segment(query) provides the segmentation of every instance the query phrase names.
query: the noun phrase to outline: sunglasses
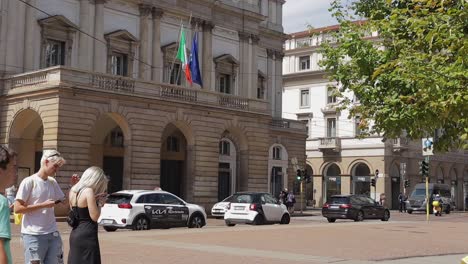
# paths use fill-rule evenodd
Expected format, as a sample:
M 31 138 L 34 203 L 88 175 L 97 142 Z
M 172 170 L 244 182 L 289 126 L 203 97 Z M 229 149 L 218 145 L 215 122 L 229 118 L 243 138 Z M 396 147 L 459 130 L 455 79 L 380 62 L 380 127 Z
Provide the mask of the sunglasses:
M 47 157 L 47 159 L 55 156 L 60 156 L 60 154 L 56 153 L 54 154 L 53 154 Z

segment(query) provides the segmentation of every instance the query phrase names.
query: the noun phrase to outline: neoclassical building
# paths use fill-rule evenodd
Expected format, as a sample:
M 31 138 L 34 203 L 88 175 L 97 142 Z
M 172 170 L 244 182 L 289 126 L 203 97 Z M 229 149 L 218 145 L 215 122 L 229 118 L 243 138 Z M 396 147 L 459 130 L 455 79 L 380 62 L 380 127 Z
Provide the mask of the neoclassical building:
M 282 0 L 158 0 L 50 0 L 46 1 L 28 0 L 29 6 L 17 0 L 0 0 L 1 11 L 0 24 L 0 142 L 11 146 L 19 152 L 19 180 L 37 171 L 42 150 L 48 148 L 57 148 L 69 162 L 58 172 L 57 179 L 64 189 L 68 188 L 69 177 L 93 165 L 101 166 L 110 177 L 109 191 L 124 189 L 150 189 L 159 186 L 189 201 L 209 206 L 236 191 L 269 191 L 275 194 L 285 187 L 292 186 L 294 179 L 291 158 L 296 157 L 300 163 L 305 163 L 305 125 L 301 122 L 282 119 L 282 45 L 285 38 L 282 28 Z M 198 32 L 200 60 L 203 86 L 189 84 L 181 71 L 181 62 L 174 59 L 178 46 L 181 24 L 187 31 L 187 46 L 191 47 L 193 33 Z
M 411 141 L 403 136 L 395 139 L 386 139 L 377 134 L 360 140 L 359 118 L 348 119 L 349 112 L 345 110 L 341 111 L 337 110 L 337 100 L 333 90 L 336 83 L 329 82 L 328 77 L 318 63 L 322 57 L 319 51 L 320 44 L 324 39 L 332 40 L 331 32 L 339 30 L 338 25 L 290 34 L 285 43 L 285 56 L 283 62 L 283 76 L 284 82 L 283 101 L 289 103 L 283 105 L 283 117 L 304 122 L 308 128 L 306 149 L 308 174 L 313 176 L 313 180 L 307 187 L 307 199 L 311 201 L 315 200 L 315 206 L 321 206 L 332 194 L 367 194 L 378 199 L 381 193 L 385 193 L 387 207 L 398 209 L 398 194 L 403 191 L 409 196 L 415 185 L 423 180 L 419 173 L 419 162 L 423 160 L 421 141 Z M 451 185 L 451 193 L 458 209 L 468 208 L 465 199 L 468 195 L 468 151 L 455 151 L 440 155 L 432 155 L 430 163 L 430 182 L 444 183 Z M 371 185 L 371 180 L 376 174 L 376 170 L 379 171 L 375 189 Z M 359 104 L 359 99 L 349 93 L 349 97 L 355 104 Z M 368 39 L 376 38 L 377 34 L 369 34 Z M 404 181 L 409 179 L 409 187 L 405 188 Z

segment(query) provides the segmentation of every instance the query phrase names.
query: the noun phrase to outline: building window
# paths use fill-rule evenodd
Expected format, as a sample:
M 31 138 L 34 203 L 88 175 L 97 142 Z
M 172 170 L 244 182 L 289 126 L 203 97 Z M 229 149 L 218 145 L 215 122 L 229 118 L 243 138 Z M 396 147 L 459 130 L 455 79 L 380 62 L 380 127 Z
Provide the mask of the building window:
M 281 147 L 277 146 L 278 147 L 274 147 L 273 150 L 273 159 L 276 160 L 281 160 Z
M 310 69 L 310 56 L 304 56 L 300 57 L 300 70 L 305 70 Z
M 219 144 L 219 154 L 221 155 L 225 155 L 229 156 L 230 154 L 230 143 L 226 141 L 221 141 Z
M 332 138 L 332 137 L 336 137 L 336 118 L 328 118 L 327 121 L 327 137 Z
M 330 104 L 336 103 L 337 99 L 336 101 L 336 94 L 335 96 L 336 88 L 334 87 L 328 87 L 327 90 L 327 103 Z
M 111 74 L 123 76 L 127 76 L 128 72 L 128 57 L 126 54 L 118 53 L 113 53 L 110 58 L 111 68 Z
M 363 131 L 360 128 L 361 118 L 358 116 L 356 116 L 355 119 L 355 136 L 357 136 L 361 135 Z
M 305 107 L 309 106 L 309 90 L 301 90 L 300 105 L 301 107 Z
M 169 136 L 166 141 L 166 150 L 169 152 L 178 152 L 180 151 L 180 147 L 179 140 L 178 138 L 173 136 Z
M 48 39 L 46 42 L 45 53 L 45 61 L 46 67 L 50 67 L 60 65 L 65 65 L 65 42 Z
M 113 147 L 123 147 L 124 138 L 122 130 L 121 131 L 120 127 L 115 127 L 110 133 L 110 145 Z
M 181 85 L 182 75 L 181 68 L 181 64 L 177 63 L 175 63 L 171 71 L 169 83 L 172 84 L 174 84 Z
M 257 89 L 257 99 L 265 99 L 265 78 L 263 76 L 259 76 L 258 78 Z
M 218 81 L 219 92 L 229 94 L 231 94 L 231 76 L 227 74 L 219 74 L 219 83 Z

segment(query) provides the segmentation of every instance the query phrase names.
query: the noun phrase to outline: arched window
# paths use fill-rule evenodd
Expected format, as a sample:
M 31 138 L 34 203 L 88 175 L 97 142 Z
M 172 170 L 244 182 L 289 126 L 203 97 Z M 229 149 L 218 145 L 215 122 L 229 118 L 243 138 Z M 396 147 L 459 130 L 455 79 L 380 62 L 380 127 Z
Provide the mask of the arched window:
M 166 141 L 166 150 L 169 152 L 179 152 L 180 150 L 180 145 L 179 140 L 178 138 L 173 136 L 169 136 Z
M 272 158 L 275 160 L 281 160 L 281 149 L 282 151 L 281 147 L 277 146 L 273 148 Z

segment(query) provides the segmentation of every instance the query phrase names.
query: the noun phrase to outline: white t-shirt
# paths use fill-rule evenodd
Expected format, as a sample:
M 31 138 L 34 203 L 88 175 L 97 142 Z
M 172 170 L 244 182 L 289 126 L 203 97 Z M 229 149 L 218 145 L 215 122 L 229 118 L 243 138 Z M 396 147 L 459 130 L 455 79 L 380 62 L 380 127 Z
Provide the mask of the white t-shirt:
M 49 176 L 47 180 L 43 180 L 37 173 L 24 179 L 20 185 L 16 197 L 17 200 L 23 200 L 28 205 L 32 205 L 44 202 L 50 199 L 55 200 L 64 199 L 65 196 L 60 187 L 54 178 Z M 39 209 L 24 214 L 23 216 L 21 232 L 22 234 L 39 235 L 48 234 L 57 231 L 56 219 L 55 218 L 54 208 L 45 208 Z

